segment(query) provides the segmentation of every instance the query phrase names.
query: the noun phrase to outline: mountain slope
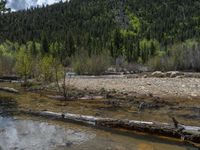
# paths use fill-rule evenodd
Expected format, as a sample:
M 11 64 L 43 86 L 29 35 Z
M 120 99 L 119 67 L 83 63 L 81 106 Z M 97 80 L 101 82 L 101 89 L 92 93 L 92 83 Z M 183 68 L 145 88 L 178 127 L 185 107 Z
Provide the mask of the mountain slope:
M 77 49 L 83 49 L 94 53 L 98 53 L 105 49 L 109 49 L 113 56 L 121 55 L 123 51 L 127 57 L 128 60 L 137 60 L 138 55 L 141 55 L 141 43 L 146 40 L 151 42 L 150 47 L 155 47 L 158 42 L 160 47 L 166 49 L 170 45 L 190 39 L 200 39 L 200 4 L 199 0 L 153 0 L 149 1 L 145 0 L 71 0 L 70 2 L 62 3 L 62 2 L 51 6 L 12 13 L 0 15 L 0 41 L 5 41 L 6 39 L 23 43 L 34 40 L 40 42 L 45 37 L 49 43 L 57 41 L 58 42 L 68 44 L 69 42 L 69 37 L 73 39 L 74 46 Z

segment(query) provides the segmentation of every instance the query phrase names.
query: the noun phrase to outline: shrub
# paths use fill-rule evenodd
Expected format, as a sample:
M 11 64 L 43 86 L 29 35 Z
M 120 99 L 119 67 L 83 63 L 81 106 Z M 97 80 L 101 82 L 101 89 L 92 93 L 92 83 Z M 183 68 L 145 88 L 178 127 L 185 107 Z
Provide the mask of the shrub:
M 9 44 L 0 44 L 0 75 L 10 75 L 14 73 L 15 60 L 14 53 L 8 48 L 11 48 L 7 45 Z
M 163 71 L 170 70 L 182 70 L 186 71 L 189 70 L 196 71 L 200 71 L 200 43 L 194 40 L 186 40 L 188 41 L 178 44 L 174 45 L 169 49 L 167 53 L 165 52 L 159 52 L 158 55 L 157 55 L 148 62 L 148 64 L 152 67 L 157 70 L 165 70 Z
M 39 64 L 40 66 L 39 65 L 41 79 L 45 82 L 48 82 L 46 83 L 53 81 L 53 74 L 54 74 L 53 70 L 54 58 L 51 56 L 44 56 L 41 60 Z
M 164 52 L 160 52 L 157 54 L 158 55 L 154 57 L 149 60 L 148 63 L 149 66 L 152 67 L 153 70 L 160 70 L 162 71 L 173 70 L 174 66 L 174 63 L 171 57 L 168 57 L 166 53 Z
M 5 56 L 0 56 L 0 75 L 8 75 L 13 74 L 14 70 L 15 60 L 14 58 L 10 56 L 7 56 L 3 55 Z
M 104 73 L 107 69 L 109 66 L 111 62 L 111 58 L 110 56 L 105 54 L 100 54 L 102 55 L 93 55 L 90 57 L 86 55 L 83 56 L 79 56 L 75 58 L 72 65 L 74 70 L 77 74 L 84 75 L 84 74 L 91 75 L 100 75 Z

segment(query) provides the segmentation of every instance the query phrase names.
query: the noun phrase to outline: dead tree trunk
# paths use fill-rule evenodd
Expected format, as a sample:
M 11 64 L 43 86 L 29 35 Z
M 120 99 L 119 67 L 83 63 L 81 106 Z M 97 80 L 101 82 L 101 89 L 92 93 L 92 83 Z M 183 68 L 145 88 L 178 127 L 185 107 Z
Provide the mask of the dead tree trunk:
M 5 87 L 0 87 L 0 91 L 2 91 L 12 93 L 18 94 L 19 92 L 19 91 L 13 88 Z
M 102 127 L 124 129 L 131 130 L 148 133 L 152 134 L 165 136 L 169 137 L 178 138 L 188 142 L 200 143 L 200 127 L 191 126 L 187 126 L 179 124 L 179 126 L 175 128 L 174 124 L 162 123 L 155 122 L 151 122 L 132 120 L 123 120 L 108 118 L 102 118 L 98 117 L 81 115 L 77 114 L 64 113 L 57 113 L 46 111 L 38 112 L 34 112 L 30 111 L 28 112 L 24 112 L 26 113 L 34 115 L 47 117 L 51 117 L 59 119 L 74 121 L 82 123 L 89 124 L 94 126 L 98 126 Z
M 68 97 L 67 95 L 66 84 L 66 71 L 64 71 L 63 78 L 63 95 L 65 99 L 66 101 Z

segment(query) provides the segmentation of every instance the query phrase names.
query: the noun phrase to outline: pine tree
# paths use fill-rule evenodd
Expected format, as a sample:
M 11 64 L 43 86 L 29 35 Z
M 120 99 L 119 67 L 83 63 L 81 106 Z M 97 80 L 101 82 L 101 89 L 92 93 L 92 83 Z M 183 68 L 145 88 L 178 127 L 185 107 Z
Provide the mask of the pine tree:
M 42 50 L 42 53 L 43 55 L 48 53 L 49 51 L 49 45 L 46 34 L 43 33 L 42 36 L 42 44 L 41 42 L 42 48 L 41 46 Z
M 71 57 L 75 52 L 75 43 L 71 32 L 68 32 L 66 37 L 65 46 L 65 52 L 66 56 L 67 56 Z

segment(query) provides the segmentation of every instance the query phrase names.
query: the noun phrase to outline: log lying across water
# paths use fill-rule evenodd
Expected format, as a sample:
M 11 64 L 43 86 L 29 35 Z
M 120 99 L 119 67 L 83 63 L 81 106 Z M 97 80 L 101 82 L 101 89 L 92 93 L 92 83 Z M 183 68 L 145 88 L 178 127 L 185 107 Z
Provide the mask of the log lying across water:
M 13 88 L 5 87 L 0 87 L 0 91 L 2 91 L 12 93 L 18 94 L 19 92 L 19 91 Z
M 160 135 L 170 137 L 182 139 L 183 141 L 195 143 L 200 143 L 200 127 L 191 126 L 187 126 L 179 124 L 176 128 L 175 125 L 166 123 L 150 122 L 143 121 L 129 120 L 121 120 L 109 118 L 103 118 L 91 116 L 81 115 L 77 114 L 63 113 L 58 113 L 47 111 L 43 111 L 39 112 L 27 111 L 29 112 L 24 112 L 26 113 L 38 116 L 51 117 L 58 119 L 60 119 L 74 121 L 83 123 L 88 124 L 95 126 L 105 127 L 115 129 L 117 128 L 122 129 L 132 130 L 142 132 L 148 133 L 156 135 Z

